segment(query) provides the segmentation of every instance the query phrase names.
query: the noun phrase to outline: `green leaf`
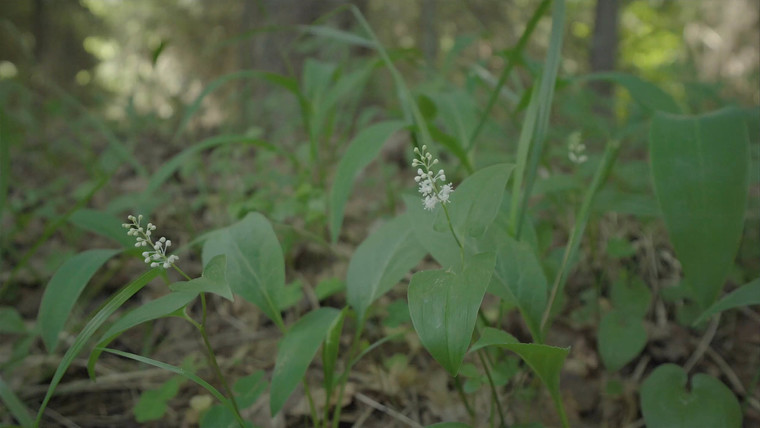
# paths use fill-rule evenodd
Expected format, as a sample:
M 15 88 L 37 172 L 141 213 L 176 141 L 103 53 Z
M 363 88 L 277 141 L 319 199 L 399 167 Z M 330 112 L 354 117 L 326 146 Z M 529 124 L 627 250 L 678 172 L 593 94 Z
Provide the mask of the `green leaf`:
M 481 253 L 465 260 L 464 267 L 458 272 L 438 270 L 417 272 L 413 275 L 409 285 L 408 294 L 409 310 L 413 325 L 419 336 L 422 343 L 431 354 L 451 375 L 456 376 L 465 354 L 470 344 L 478 312 L 492 273 L 495 260 L 492 253 Z
M 187 163 L 190 157 L 205 150 L 224 145 L 241 143 L 256 146 L 277 153 L 284 154 L 278 147 L 261 140 L 242 135 L 220 135 L 206 139 L 187 148 L 173 157 L 169 160 L 162 163 L 161 167 L 152 175 L 145 191 L 143 195 L 150 195 L 160 190 L 161 186 L 183 165 Z
M 0 307 L 0 333 L 22 334 L 26 332 L 26 327 L 22 318 L 16 309 L 11 307 Z
M 752 305 L 760 305 L 760 277 L 740 287 L 724 297 L 709 307 L 693 324 L 697 324 L 716 313 L 730 309 Z
M 138 355 L 109 348 L 103 348 L 99 350 L 134 360 L 146 364 L 172 372 L 194 382 L 205 389 L 229 409 L 233 411 L 232 403 L 215 388 L 207 382 L 185 368 L 179 367 L 149 358 Z M 241 420 L 238 422 L 243 426 L 243 421 Z
M 651 292 L 648 286 L 640 278 L 637 277 L 630 279 L 621 278 L 612 283 L 610 296 L 613 307 L 622 314 L 641 319 L 646 315 L 651 301 Z
M 241 410 L 249 407 L 254 404 L 259 397 L 266 389 L 268 385 L 265 377 L 265 373 L 263 370 L 259 370 L 249 375 L 242 377 L 236 381 L 233 387 L 233 391 L 236 396 L 236 399 L 238 406 Z
M 323 385 L 329 397 L 334 385 L 334 376 L 340 344 L 340 340 L 343 329 L 344 320 L 348 311 L 348 307 L 344 307 L 339 316 L 333 321 L 328 330 L 323 347 L 322 358 L 323 371 L 324 375 Z
M 490 333 L 488 340 L 490 345 L 498 346 L 516 353 L 526 362 L 547 387 L 563 422 L 563 427 L 570 427 L 563 407 L 560 389 L 560 373 L 565 359 L 569 352 L 569 348 L 561 348 L 547 345 L 530 343 L 513 343 L 513 337 L 509 336 L 504 336 L 505 340 L 501 343 L 497 343 L 494 339 L 498 338 L 497 334 Z
M 276 415 L 281 409 L 287 399 L 292 393 L 305 374 L 307 369 L 335 319 L 339 316 L 340 312 L 333 308 L 320 308 L 304 316 L 294 324 L 281 340 L 278 347 L 274 371 L 272 377 L 270 392 L 270 410 L 272 416 Z
M 465 236 L 477 237 L 481 236 L 495 219 L 499 211 L 506 184 L 514 168 L 513 164 L 502 163 L 483 168 L 477 171 L 462 182 L 451 195 L 451 202 L 449 210 L 454 228 L 460 237 Z
M 748 192 L 748 164 L 749 154 L 747 129 L 739 110 L 729 108 L 701 116 L 678 116 L 658 113 L 652 123 L 650 138 L 650 153 L 654 185 L 669 234 L 677 255 L 682 264 L 686 280 L 699 307 L 706 308 L 715 301 L 732 264 L 741 238 Z
M 285 286 L 285 270 L 282 249 L 269 221 L 259 213 L 249 213 L 244 219 L 228 227 L 214 232 L 206 241 L 203 247 L 202 258 L 206 266 L 216 255 L 225 254 L 227 259 L 226 277 L 234 292 L 258 307 L 279 326 L 283 325 L 280 310 L 279 297 Z
M 510 302 L 515 302 L 535 341 L 542 342 L 542 337 L 540 325 L 542 315 L 547 305 L 547 292 L 548 284 L 541 265 L 529 244 L 514 240 L 503 227 L 495 225 L 492 229 L 490 244 L 486 244 L 485 249 L 495 252 L 496 256 L 495 270 L 488 291 Z
M 101 354 L 98 349 L 106 346 L 123 332 L 139 324 L 168 316 L 180 309 L 183 308 L 197 297 L 198 293 L 189 291 L 175 291 L 143 304 L 129 312 L 120 318 L 109 328 L 101 336 L 96 347 L 91 353 L 89 357 L 87 366 L 89 375 L 92 380 L 96 379 L 94 367 Z
M 85 326 L 76 338 L 74 342 L 64 355 L 54 374 L 42 403 L 38 411 L 35 423 L 38 425 L 41 420 L 43 412 L 53 393 L 68 368 L 72 362 L 78 355 L 99 327 L 120 307 L 131 297 L 164 270 L 156 268 L 148 271 L 127 285 L 107 302 L 100 310 Z
M 34 425 L 34 421 L 32 419 L 31 414 L 25 405 L 4 380 L 0 376 L 0 399 L 22 427 L 30 427 Z
M 114 240 L 125 247 L 133 247 L 134 243 L 134 239 L 126 234 L 121 225 L 123 221 L 109 213 L 88 209 L 79 209 L 73 213 L 69 218 L 69 222 L 80 228 Z
M 388 291 L 412 268 L 424 257 L 425 251 L 418 243 L 411 228 L 407 214 L 402 214 L 382 225 L 358 246 L 350 261 L 346 275 L 347 301 L 356 310 L 359 320 L 364 319 L 368 307 L 378 298 Z
M 641 318 L 616 309 L 607 313 L 600 321 L 598 335 L 598 348 L 603 361 L 609 372 L 613 372 L 620 369 L 636 357 L 645 347 L 647 340 L 647 334 Z
M 451 195 L 451 202 L 448 207 L 453 227 L 468 252 L 472 251 L 473 243 L 471 239 L 482 236 L 498 214 L 504 193 L 506 183 L 513 169 L 513 164 L 497 164 L 479 170 L 464 180 Z M 418 197 L 404 195 L 404 199 L 415 235 L 424 248 L 443 266 L 452 266 L 461 262 L 460 251 L 448 227 L 447 220 L 440 206 L 435 208 L 432 213 L 424 210 Z
M 337 293 L 346 289 L 346 282 L 339 278 L 328 278 L 319 282 L 315 288 L 314 292 L 318 300 L 321 301 Z
M 582 81 L 588 81 L 601 80 L 615 83 L 627 89 L 633 99 L 649 110 L 666 112 L 676 114 L 681 113 L 681 109 L 671 96 L 655 85 L 630 74 L 618 72 L 606 72 L 588 75 L 580 79 Z
M 349 144 L 338 165 L 329 197 L 330 212 L 329 217 L 331 240 L 336 243 L 343 221 L 345 204 L 360 172 L 380 153 L 380 149 L 392 134 L 405 126 L 403 121 L 387 121 L 375 124 L 359 132 Z
M 141 393 L 138 401 L 133 409 L 136 421 L 139 423 L 161 419 L 168 408 L 168 401 L 178 394 L 182 379 L 178 377 L 173 377 L 156 389 L 148 390 Z
M 226 270 L 227 268 L 226 255 L 221 254 L 212 258 L 206 265 L 203 271 L 201 278 L 196 278 L 189 281 L 178 282 L 170 285 L 170 289 L 174 291 L 182 291 L 195 293 L 208 292 L 216 294 L 230 301 L 235 301 L 232 292 L 226 278 Z
M 479 338 L 470 348 L 469 352 L 474 352 L 487 346 L 500 345 L 505 345 L 519 342 L 515 337 L 503 330 L 490 327 L 487 327 L 483 329 Z
M 74 256 L 68 260 L 58 269 L 49 282 L 42 297 L 38 317 L 38 323 L 42 339 L 50 353 L 54 350 L 58 342 L 58 336 L 63 329 L 73 307 L 84 288 L 98 269 L 109 259 L 119 252 L 119 250 L 88 250 Z
M 372 41 L 352 33 L 325 26 L 309 25 L 311 26 L 299 26 L 304 31 L 319 36 L 332 39 L 338 41 L 351 45 L 368 48 L 374 48 Z
M 609 256 L 613 258 L 620 259 L 629 257 L 634 255 L 636 251 L 632 244 L 627 240 L 622 238 L 616 237 L 611 237 L 607 242 L 606 251 Z
M 729 388 L 717 379 L 704 374 L 698 374 L 692 377 L 691 386 L 687 389 L 688 376 L 682 368 L 673 364 L 665 364 L 656 368 L 641 386 L 641 410 L 648 428 L 683 428 L 706 427 L 738 428 L 742 426 L 742 412 L 738 401 Z
M 458 422 L 440 422 L 442 423 L 438 423 L 431 425 L 429 425 L 428 428 L 471 428 L 471 426 L 467 424 Z

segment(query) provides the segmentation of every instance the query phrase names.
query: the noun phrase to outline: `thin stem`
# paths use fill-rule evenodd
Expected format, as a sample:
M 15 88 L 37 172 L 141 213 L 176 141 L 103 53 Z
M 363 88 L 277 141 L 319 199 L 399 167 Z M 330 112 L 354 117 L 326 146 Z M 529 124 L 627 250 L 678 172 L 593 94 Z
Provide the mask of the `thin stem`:
M 479 359 L 483 367 L 487 377 L 490 386 L 491 392 L 492 400 L 496 405 L 497 410 L 499 415 L 500 423 L 502 427 L 506 426 L 505 418 L 501 404 L 496 387 L 491 374 L 489 366 L 483 356 L 483 351 L 481 348 L 477 353 Z
M 317 413 L 313 398 L 309 387 L 305 377 L 302 380 L 305 393 L 309 405 L 311 418 L 312 418 L 312 423 L 314 427 L 319 427 Z
M 363 330 L 365 320 L 362 318 L 359 322 L 352 341 L 351 347 L 348 354 L 348 360 L 349 362 L 339 379 L 339 387 L 335 410 L 333 411 L 332 427 L 337 428 L 342 408 L 340 404 L 342 401 L 343 396 L 348 379 L 349 373 L 354 363 L 353 359 L 355 354 L 358 350 L 360 337 Z M 324 424 L 328 424 L 326 420 Z
M 471 419 L 473 426 L 476 422 L 476 415 L 468 400 L 464 391 L 461 383 L 458 376 L 453 377 L 455 389 L 457 390 L 458 394 L 466 409 Z
M 610 140 L 607 145 L 604 154 L 593 179 L 590 187 L 585 195 L 568 243 L 566 247 L 561 266 L 555 278 L 548 303 L 542 317 L 540 328 L 543 336 L 553 309 L 554 304 L 559 291 L 563 288 L 568 275 L 569 261 L 573 259 L 578 249 L 583 234 L 589 218 L 592 204 L 595 196 L 609 174 L 617 156 L 620 146 L 619 140 Z
M 449 228 L 460 250 L 460 255 L 464 265 L 464 247 L 454 230 L 452 222 L 446 205 L 442 203 L 442 207 L 446 217 Z
M 230 387 L 226 379 L 221 370 L 212 347 L 205 327 L 206 313 L 206 306 L 204 293 L 201 293 L 201 299 L 203 312 L 202 317 L 202 322 L 197 325 L 207 351 L 209 361 L 218 379 L 221 383 L 226 393 L 230 400 L 234 410 L 235 416 L 241 427 L 244 427 L 244 422 L 241 416 L 237 403 Z

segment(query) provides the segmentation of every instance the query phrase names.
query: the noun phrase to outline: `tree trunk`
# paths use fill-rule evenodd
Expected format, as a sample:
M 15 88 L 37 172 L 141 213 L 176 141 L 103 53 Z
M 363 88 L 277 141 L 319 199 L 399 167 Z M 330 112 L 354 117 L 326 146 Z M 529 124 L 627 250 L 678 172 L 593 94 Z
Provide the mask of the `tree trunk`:
M 620 0 L 597 0 L 595 14 L 595 23 L 591 49 L 590 62 L 591 72 L 611 71 L 615 69 L 617 56 L 618 42 L 618 32 L 619 8 Z M 610 96 L 613 88 L 609 82 L 597 82 L 594 87 L 601 95 Z

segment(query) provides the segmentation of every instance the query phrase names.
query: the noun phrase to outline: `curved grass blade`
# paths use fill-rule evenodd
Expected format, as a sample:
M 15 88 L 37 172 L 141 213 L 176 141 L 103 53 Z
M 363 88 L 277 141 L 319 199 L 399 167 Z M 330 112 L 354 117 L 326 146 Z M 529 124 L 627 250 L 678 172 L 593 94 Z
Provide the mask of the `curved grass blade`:
M 177 311 L 183 308 L 198 296 L 198 292 L 176 291 L 143 304 L 126 314 L 115 322 L 106 332 L 102 334 L 98 343 L 89 356 L 87 366 L 89 377 L 94 381 L 96 377 L 94 370 L 95 365 L 102 351 L 108 344 L 125 331 L 133 327 L 145 322 L 172 315 Z
M 54 350 L 58 342 L 58 337 L 64 326 L 79 296 L 96 271 L 108 260 L 121 251 L 117 250 L 89 250 L 78 254 L 67 260 L 56 272 L 47 285 L 41 301 L 37 319 L 42 339 L 49 352 Z
M 68 368 L 72 362 L 101 325 L 120 307 L 131 297 L 162 272 L 162 269 L 156 268 L 148 271 L 126 286 L 118 293 L 111 298 L 102 308 L 85 326 L 77 337 L 72 345 L 64 355 L 52 379 L 36 417 L 35 426 L 39 426 L 43 413 L 57 386 Z
M 124 247 L 133 247 L 134 239 L 126 234 L 121 226 L 123 221 L 111 214 L 106 212 L 89 209 L 79 209 L 68 218 L 69 222 L 80 228 L 111 239 L 119 243 Z
M 270 411 L 273 416 L 279 412 L 287 399 L 292 393 L 305 374 L 308 367 L 326 336 L 330 327 L 340 313 L 336 308 L 320 308 L 307 314 L 294 324 L 279 343 L 274 371 L 272 377 L 270 392 Z
M 30 412 L 24 404 L 3 379 L 0 376 L 0 398 L 17 421 L 24 427 L 28 427 L 33 426 L 34 422 Z
M 693 324 L 699 324 L 707 318 L 717 313 L 734 308 L 752 305 L 760 305 L 760 277 L 746 284 L 745 284 L 719 300 L 709 307 Z
M 329 197 L 330 206 L 329 221 L 331 239 L 333 243 L 337 241 L 344 215 L 344 207 L 359 173 L 364 168 L 379 154 L 383 145 L 392 134 L 405 126 L 403 121 L 388 121 L 375 124 L 359 132 L 349 144 L 339 163 Z
M 228 398 L 224 397 L 217 389 L 204 380 L 193 373 L 182 368 L 146 357 L 130 353 L 108 348 L 101 348 L 100 351 L 110 353 L 127 358 L 172 372 L 194 382 L 205 389 L 234 413 L 234 408 Z M 241 426 L 246 426 L 243 420 L 237 419 Z

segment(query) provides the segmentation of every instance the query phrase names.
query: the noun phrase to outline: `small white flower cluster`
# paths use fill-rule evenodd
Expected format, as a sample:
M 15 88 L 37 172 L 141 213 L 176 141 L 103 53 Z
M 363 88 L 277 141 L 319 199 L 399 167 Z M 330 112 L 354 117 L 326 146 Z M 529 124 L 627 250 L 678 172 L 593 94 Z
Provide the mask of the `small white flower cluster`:
M 587 155 L 584 154 L 586 147 L 581 141 L 581 133 L 577 131 L 571 134 L 568 138 L 568 156 L 571 162 L 577 164 L 581 164 L 587 161 L 588 159 Z
M 166 252 L 171 245 L 171 240 L 162 237 L 154 243 L 151 238 L 152 231 L 156 230 L 156 226 L 149 222 L 144 229 L 141 225 L 142 215 L 137 216 L 129 215 L 128 220 L 132 223 L 125 223 L 121 226 L 128 230 L 127 235 L 136 237 L 135 247 L 145 247 L 150 246 L 154 250 L 142 252 L 143 260 L 153 268 L 161 266 L 165 269 L 169 268 L 174 263 L 180 258 L 175 255 L 166 256 Z
M 423 198 L 423 205 L 426 210 L 433 210 L 438 203 L 445 204 L 449 202 L 450 195 L 453 191 L 453 185 L 450 183 L 440 186 L 435 182 L 440 181 L 445 183 L 446 177 L 442 169 L 434 174 L 431 168 L 438 163 L 438 159 L 433 159 L 431 154 L 427 152 L 427 148 L 424 144 L 421 151 L 415 147 L 414 151 L 417 157 L 412 161 L 412 167 L 417 167 L 417 175 L 414 180 L 420 185 L 418 189 Z

